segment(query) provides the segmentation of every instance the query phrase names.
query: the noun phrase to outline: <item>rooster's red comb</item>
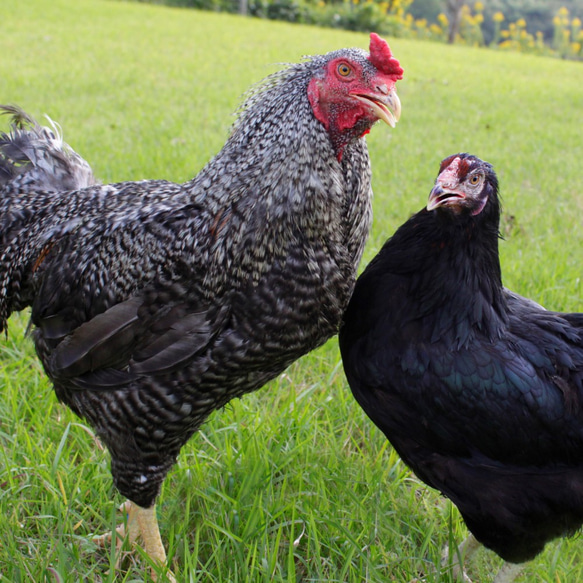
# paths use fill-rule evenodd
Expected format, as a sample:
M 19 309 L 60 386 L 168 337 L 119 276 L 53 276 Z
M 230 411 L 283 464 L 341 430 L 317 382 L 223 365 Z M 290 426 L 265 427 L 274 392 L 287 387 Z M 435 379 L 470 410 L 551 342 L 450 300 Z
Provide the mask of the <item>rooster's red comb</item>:
M 403 79 L 403 69 L 400 65 L 398 60 L 393 57 L 388 43 L 377 34 L 373 32 L 370 34 L 369 59 L 372 64 L 382 73 L 396 77 L 396 79 Z

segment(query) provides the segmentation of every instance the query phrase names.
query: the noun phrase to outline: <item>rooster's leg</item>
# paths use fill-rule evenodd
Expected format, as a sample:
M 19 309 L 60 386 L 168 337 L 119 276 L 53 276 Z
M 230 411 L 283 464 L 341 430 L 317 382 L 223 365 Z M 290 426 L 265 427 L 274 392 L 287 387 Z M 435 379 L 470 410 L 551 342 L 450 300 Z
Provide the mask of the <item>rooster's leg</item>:
M 141 507 L 127 500 L 119 509 L 127 514 L 126 523 L 118 526 L 113 533 L 107 533 L 93 538 L 94 543 L 102 547 L 108 547 L 111 541 L 111 537 L 115 534 L 116 538 L 117 559 L 114 567 L 118 570 L 121 557 L 121 548 L 127 535 L 131 547 L 141 535 L 144 549 L 149 557 L 156 563 L 160 565 L 166 565 L 166 553 L 161 539 L 155 510 L 155 506 L 148 508 Z M 169 570 L 166 575 L 166 582 L 175 583 L 175 578 Z M 156 574 L 152 571 L 152 577 L 156 581 Z
M 119 507 L 120 511 L 126 514 L 127 518 L 126 522 L 119 525 L 113 532 L 109 532 L 102 535 L 94 536 L 92 540 L 97 545 L 105 549 L 110 546 L 112 536 L 115 535 L 116 539 L 116 547 L 118 554 L 115 567 L 118 568 L 121 554 L 120 552 L 127 534 L 129 542 L 133 545 L 139 534 L 139 526 L 137 520 L 137 507 L 128 500 Z
M 139 525 L 139 529 L 142 539 L 144 549 L 150 558 L 156 563 L 162 565 L 166 565 L 166 553 L 162 541 L 156 515 L 155 506 L 148 508 L 143 508 L 135 505 L 137 512 L 137 521 Z M 169 569 L 166 575 L 168 582 L 175 583 L 175 578 Z M 154 580 L 156 574 L 152 573 Z

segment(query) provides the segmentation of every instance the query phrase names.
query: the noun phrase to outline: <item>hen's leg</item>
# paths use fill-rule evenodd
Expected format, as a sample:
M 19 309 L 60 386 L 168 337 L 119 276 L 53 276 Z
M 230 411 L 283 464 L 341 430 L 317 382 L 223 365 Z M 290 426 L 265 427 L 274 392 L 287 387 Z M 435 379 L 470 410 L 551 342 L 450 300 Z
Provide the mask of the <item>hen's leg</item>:
M 481 545 L 471 533 L 458 547 L 454 555 L 451 560 L 451 565 L 454 576 L 458 581 L 462 581 L 465 583 L 471 583 L 471 580 L 465 572 L 463 567 L 463 563 L 468 560 L 470 560 L 473 555 Z M 442 565 L 447 565 L 449 560 L 449 549 L 446 547 L 442 561 Z
M 451 561 L 453 573 L 456 579 L 465 583 L 471 583 L 470 579 L 463 569 L 463 562 L 470 560 L 474 553 L 479 549 L 481 545 L 471 533 L 457 548 L 456 555 Z M 497 573 L 493 583 L 512 583 L 524 566 L 523 564 L 517 564 L 505 562 Z M 447 560 L 447 548 L 444 557 L 444 564 Z
M 505 562 L 494 579 L 494 583 L 511 583 L 518 575 L 523 568 L 525 564 L 515 564 Z

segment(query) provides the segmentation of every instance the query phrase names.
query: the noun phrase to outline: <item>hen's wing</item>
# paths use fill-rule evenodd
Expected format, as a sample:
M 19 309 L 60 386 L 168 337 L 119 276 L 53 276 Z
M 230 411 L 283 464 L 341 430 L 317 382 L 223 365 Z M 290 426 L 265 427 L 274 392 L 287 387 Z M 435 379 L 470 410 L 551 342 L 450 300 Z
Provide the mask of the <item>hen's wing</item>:
M 478 334 L 462 348 L 455 349 L 442 343 L 433 343 L 412 323 L 394 333 L 394 322 L 381 315 L 359 325 L 356 312 L 350 316 L 351 328 L 340 332 L 346 371 L 355 396 L 369 415 L 399 450 L 398 439 L 406 439 L 416 444 L 404 456 L 414 466 L 411 456 L 424 444 L 443 455 L 468 457 L 478 455 L 497 463 L 511 463 L 524 466 L 583 460 L 583 333 L 572 324 L 579 318 L 545 311 L 517 295 L 513 300 L 506 335 L 491 342 Z M 356 303 L 369 306 L 377 301 L 369 296 Z

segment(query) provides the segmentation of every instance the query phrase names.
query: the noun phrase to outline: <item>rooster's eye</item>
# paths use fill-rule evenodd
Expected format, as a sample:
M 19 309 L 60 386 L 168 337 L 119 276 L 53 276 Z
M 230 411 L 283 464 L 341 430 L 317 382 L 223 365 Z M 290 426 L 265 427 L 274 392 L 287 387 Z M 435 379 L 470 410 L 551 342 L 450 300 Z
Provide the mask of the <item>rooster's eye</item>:
M 482 176 L 479 174 L 475 174 L 470 177 L 469 181 L 471 185 L 477 185 L 480 181 Z
M 351 68 L 345 63 L 341 63 L 340 65 L 339 63 L 337 70 L 339 74 L 343 77 L 347 77 L 351 72 Z

